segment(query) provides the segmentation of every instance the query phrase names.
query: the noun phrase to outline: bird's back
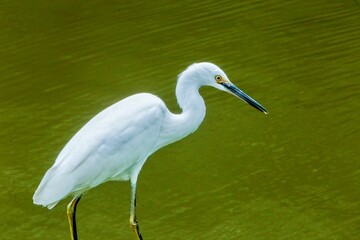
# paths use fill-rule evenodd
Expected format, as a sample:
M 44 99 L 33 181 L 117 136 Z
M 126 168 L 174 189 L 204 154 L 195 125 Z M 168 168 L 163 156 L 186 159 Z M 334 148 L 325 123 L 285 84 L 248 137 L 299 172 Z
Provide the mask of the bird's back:
M 161 99 L 153 95 L 144 93 L 134 95 L 114 104 L 101 112 L 88 122 L 85 126 L 80 129 L 66 145 L 57 158 L 54 164 L 47 172 L 41 182 L 33 197 L 34 203 L 52 208 L 62 199 L 71 194 L 77 195 L 106 181 L 113 180 L 127 180 L 134 177 L 136 178 L 141 167 L 148 156 L 155 151 L 154 147 L 167 109 Z

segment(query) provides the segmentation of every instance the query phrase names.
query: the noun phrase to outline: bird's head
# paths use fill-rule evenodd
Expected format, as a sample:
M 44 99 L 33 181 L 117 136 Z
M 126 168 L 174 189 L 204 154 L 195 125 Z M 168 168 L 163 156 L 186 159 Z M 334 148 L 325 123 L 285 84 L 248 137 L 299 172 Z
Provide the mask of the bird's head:
M 206 62 L 200 63 L 195 63 L 189 66 L 182 74 L 188 75 L 189 79 L 195 80 L 199 86 L 211 86 L 215 88 L 229 93 L 241 99 L 260 111 L 267 114 L 267 110 L 256 101 L 233 84 L 226 75 L 223 70 L 214 64 Z

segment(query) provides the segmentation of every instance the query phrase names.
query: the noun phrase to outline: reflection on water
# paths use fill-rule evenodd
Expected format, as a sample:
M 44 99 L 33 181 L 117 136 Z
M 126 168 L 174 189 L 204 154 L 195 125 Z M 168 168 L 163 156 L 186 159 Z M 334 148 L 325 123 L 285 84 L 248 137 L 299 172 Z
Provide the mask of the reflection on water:
M 267 108 L 271 114 L 266 116 L 230 96 L 211 89 L 201 89 L 207 104 L 207 115 L 203 124 L 197 132 L 182 141 L 161 150 L 149 159 L 140 175 L 138 196 L 139 220 L 145 239 L 355 239 L 359 234 L 359 207 L 360 188 L 357 144 L 359 136 L 359 102 L 356 98 L 359 93 L 360 60 L 359 27 L 359 6 L 353 1 L 330 3 L 290 1 L 279 3 L 244 1 L 209 1 L 198 3 L 107 3 L 92 1 L 81 4 L 73 2 L 53 1 L 49 3 L 3 3 L 1 7 L 1 35 L 0 124 L 1 183 L 1 239 L 65 239 L 69 237 L 65 208 L 67 200 L 51 211 L 33 205 L 31 197 L 43 174 L 72 135 L 95 114 L 116 101 L 137 92 L 152 92 L 164 99 L 170 109 L 178 112 L 174 91 L 177 74 L 193 62 L 212 61 L 222 67 L 233 82 Z M 81 239 L 130 239 L 134 236 L 128 228 L 129 183 L 105 183 L 88 193 L 78 208 L 79 233 Z

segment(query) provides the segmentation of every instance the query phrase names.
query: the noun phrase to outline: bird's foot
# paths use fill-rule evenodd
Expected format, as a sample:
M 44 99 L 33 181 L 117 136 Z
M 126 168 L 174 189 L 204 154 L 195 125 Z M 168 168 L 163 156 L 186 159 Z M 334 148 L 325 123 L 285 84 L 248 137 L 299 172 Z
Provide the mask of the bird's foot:
M 137 237 L 138 240 L 143 240 L 143 239 L 140 233 L 138 221 L 136 219 L 132 219 L 131 221 L 130 219 L 130 225 L 132 229 L 135 233 Z

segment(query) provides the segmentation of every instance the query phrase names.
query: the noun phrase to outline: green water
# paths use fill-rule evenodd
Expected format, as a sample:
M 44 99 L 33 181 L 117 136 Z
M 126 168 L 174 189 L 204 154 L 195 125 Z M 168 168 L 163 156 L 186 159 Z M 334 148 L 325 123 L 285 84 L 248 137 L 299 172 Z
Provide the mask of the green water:
M 138 181 L 138 216 L 144 239 L 325 239 L 357 239 L 360 234 L 359 98 L 360 60 L 360 5 L 355 1 L 291 1 L 185 1 L 176 3 L 172 1 L 125 3 L 114 1 L 88 1 L 80 3 L 73 1 L 3 1 L 0 5 L 0 148 L 1 178 L 0 239 L 70 239 L 65 209 L 70 199 L 64 200 L 52 211 L 32 204 L 32 196 L 44 173 L 51 165 L 62 148 L 81 126 L 102 109 L 127 96 L 139 92 L 150 92 L 162 97 L 172 111 L 179 112 L 174 94 L 176 75 L 193 62 L 210 61 L 220 65 L 233 82 L 267 108 L 270 115 L 264 115 L 230 95 L 206 88 L 201 90 L 207 105 L 207 115 L 202 125 L 195 134 L 154 154 L 144 166 Z M 110 182 L 91 190 L 79 204 L 78 221 L 80 239 L 135 239 L 128 224 L 130 193 L 129 182 Z

